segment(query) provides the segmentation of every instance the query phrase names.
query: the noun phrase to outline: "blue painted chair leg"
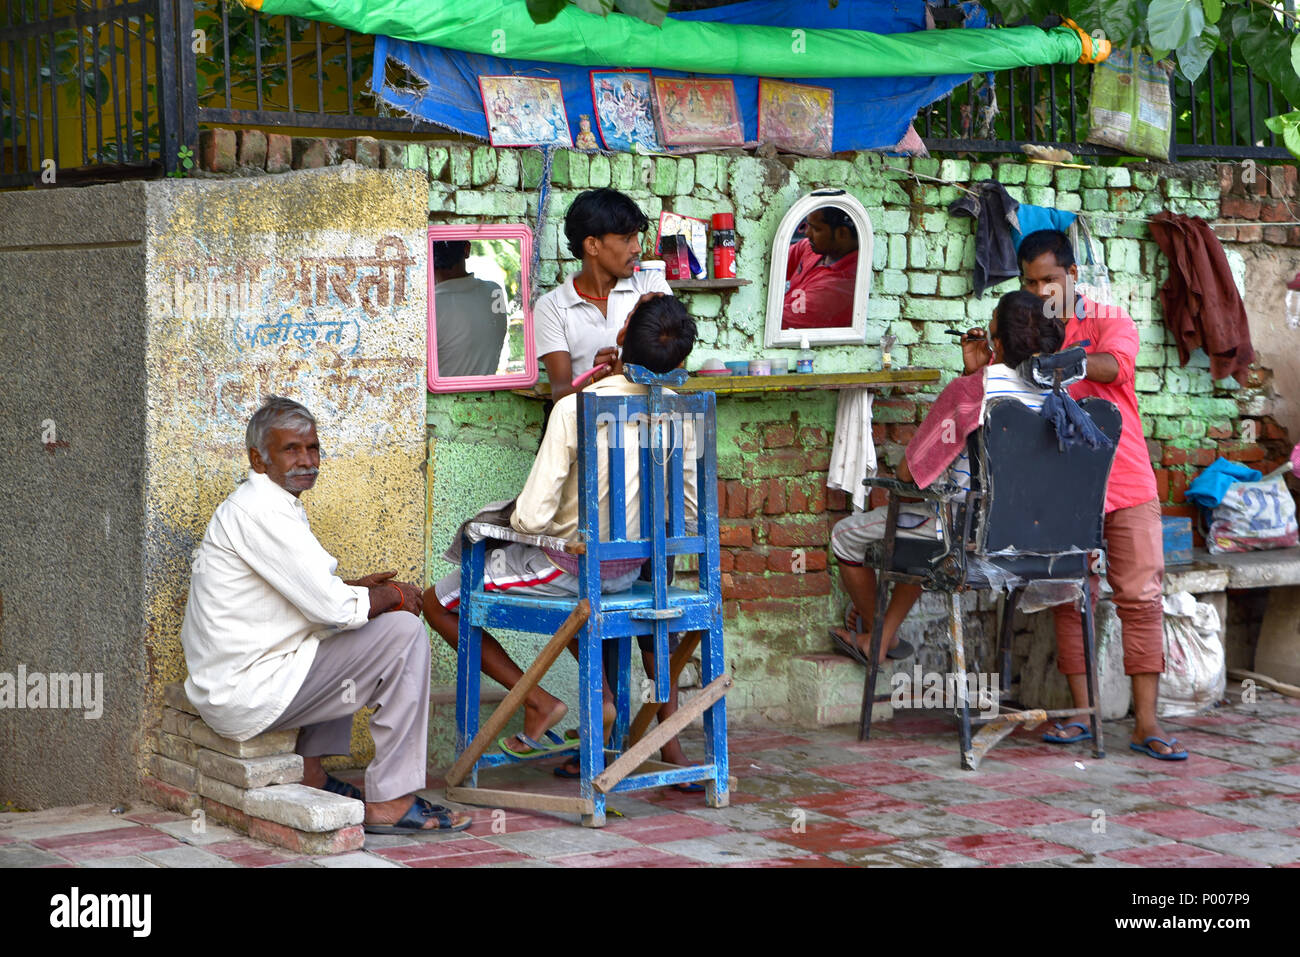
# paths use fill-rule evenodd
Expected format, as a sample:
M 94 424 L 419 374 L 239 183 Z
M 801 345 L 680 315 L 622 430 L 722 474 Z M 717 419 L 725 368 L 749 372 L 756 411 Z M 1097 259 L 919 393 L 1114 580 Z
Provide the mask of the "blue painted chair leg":
M 630 720 L 631 700 L 635 689 L 631 688 L 631 658 L 633 637 L 623 636 L 616 640 L 616 666 L 614 672 L 612 692 L 617 708 L 616 722 L 607 742 L 607 746 L 614 750 L 621 752 L 624 748 Z
M 716 780 L 706 782 L 705 802 L 708 807 L 725 807 L 729 805 L 729 767 L 727 743 L 726 698 L 724 695 L 703 713 L 706 754 L 706 762 L 714 765 L 716 769 Z M 723 674 L 725 667 L 722 639 L 722 630 L 720 622 L 715 621 L 714 626 L 705 632 L 701 648 L 702 684 L 707 685 Z
M 603 702 L 602 687 L 603 678 L 601 637 L 595 624 L 590 621 L 579 634 L 579 713 L 581 744 L 580 751 L 581 774 L 579 796 L 592 802 L 593 813 L 582 815 L 583 826 L 600 827 L 605 824 L 605 797 L 594 788 L 592 781 L 604 770 Z

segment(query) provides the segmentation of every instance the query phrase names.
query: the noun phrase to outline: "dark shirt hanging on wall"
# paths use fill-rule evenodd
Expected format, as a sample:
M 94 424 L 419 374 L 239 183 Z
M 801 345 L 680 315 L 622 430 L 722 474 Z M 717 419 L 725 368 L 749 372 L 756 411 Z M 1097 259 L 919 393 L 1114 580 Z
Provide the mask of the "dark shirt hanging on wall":
M 1204 219 L 1166 212 L 1154 216 L 1150 222 L 1152 236 L 1171 264 L 1170 276 L 1161 288 L 1161 299 L 1166 324 L 1174 336 L 1182 365 L 1186 365 L 1192 350 L 1203 348 L 1209 356 L 1212 376 L 1215 380 L 1233 376 L 1244 385 L 1245 373 L 1255 358 L 1245 308 L 1218 238 Z
M 949 214 L 976 218 L 976 261 L 974 269 L 974 291 L 978 296 L 986 288 L 1019 275 L 1016 247 L 1012 234 L 1013 227 L 1018 228 L 1017 210 L 1020 204 L 1009 195 L 1001 184 L 990 179 L 975 185 L 973 193 L 966 193 L 949 206 Z

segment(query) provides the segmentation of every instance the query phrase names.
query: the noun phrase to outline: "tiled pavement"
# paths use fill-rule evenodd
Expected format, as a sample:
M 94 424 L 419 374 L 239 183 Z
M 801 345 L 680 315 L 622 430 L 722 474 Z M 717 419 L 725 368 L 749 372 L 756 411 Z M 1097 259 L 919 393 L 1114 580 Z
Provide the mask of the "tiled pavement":
M 467 833 L 437 837 L 368 837 L 365 850 L 335 857 L 307 857 L 260 843 L 213 824 L 196 834 L 189 818 L 139 804 L 118 815 L 94 806 L 0 815 L 0 867 L 812 867 L 875 866 L 1234 867 L 1300 866 L 1300 701 L 1264 692 L 1255 704 L 1235 704 L 1205 716 L 1164 722 L 1193 753 L 1186 763 L 1159 762 L 1128 750 L 1131 721 L 1107 722 L 1108 757 L 1098 762 L 1084 745 L 1061 747 L 1040 743 L 1035 733 L 1019 732 L 996 746 L 977 773 L 960 771 L 953 724 L 932 712 L 900 712 L 893 722 L 878 724 L 866 745 L 847 727 L 795 733 L 741 729 L 731 733 L 732 772 L 738 780 L 730 808 L 708 809 L 701 796 L 662 791 L 610 801 L 624 816 L 611 816 L 603 830 L 581 828 L 575 817 L 473 808 L 475 823 Z M 551 762 L 484 773 L 480 783 L 562 792 L 575 787 L 550 775 Z M 688 752 L 701 754 L 701 741 L 688 735 Z

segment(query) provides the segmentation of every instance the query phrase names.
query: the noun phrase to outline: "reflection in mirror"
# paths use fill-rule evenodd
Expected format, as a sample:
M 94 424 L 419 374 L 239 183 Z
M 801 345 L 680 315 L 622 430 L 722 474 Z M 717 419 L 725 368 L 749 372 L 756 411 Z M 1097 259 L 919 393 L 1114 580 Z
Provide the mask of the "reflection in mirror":
M 821 190 L 802 197 L 790 208 L 777 229 L 771 261 L 765 346 L 797 346 L 805 336 L 811 344 L 858 343 L 865 342 L 865 325 L 871 280 L 872 230 L 868 215 L 856 198 L 842 190 Z
M 530 235 L 524 226 L 510 227 L 431 227 L 430 365 L 429 386 L 432 391 L 513 388 L 532 384 L 536 378 L 531 329 L 531 313 L 526 305 L 528 260 L 531 254 Z
M 831 206 L 823 206 L 811 212 L 795 232 L 787 255 L 786 278 L 781 329 L 841 328 L 851 326 L 858 255 L 857 229 L 851 217 L 841 209 Z

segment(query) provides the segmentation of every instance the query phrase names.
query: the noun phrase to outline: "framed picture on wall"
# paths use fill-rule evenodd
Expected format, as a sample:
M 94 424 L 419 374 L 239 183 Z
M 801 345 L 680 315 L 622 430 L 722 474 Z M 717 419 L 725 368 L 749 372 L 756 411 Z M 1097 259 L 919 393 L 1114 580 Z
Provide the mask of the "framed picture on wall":
M 782 151 L 813 156 L 829 155 L 832 150 L 833 116 L 833 91 L 828 88 L 790 83 L 762 78 L 759 82 L 758 109 L 758 139 L 760 143 L 770 143 Z
M 557 79 L 511 76 L 479 76 L 479 83 L 492 146 L 557 146 L 569 148 L 573 146 L 560 83 Z
M 743 127 L 733 82 L 729 79 L 696 79 L 653 76 L 655 118 L 660 142 L 668 146 L 743 146 Z
M 656 133 L 652 108 L 651 73 L 644 70 L 593 70 L 589 73 L 599 136 L 606 150 L 637 152 L 662 152 Z

